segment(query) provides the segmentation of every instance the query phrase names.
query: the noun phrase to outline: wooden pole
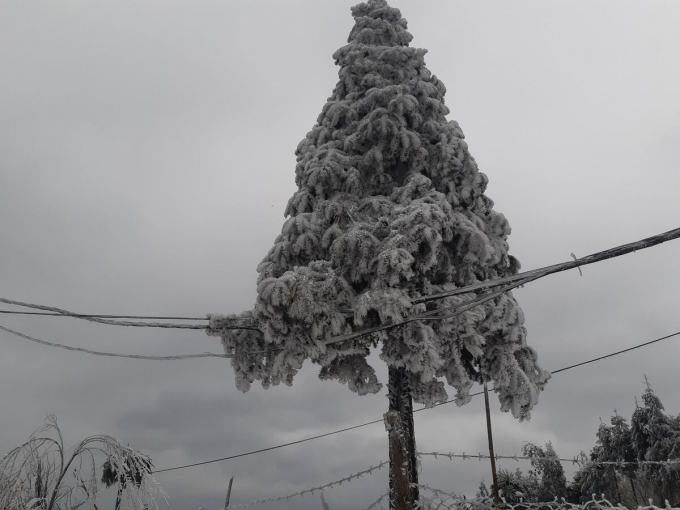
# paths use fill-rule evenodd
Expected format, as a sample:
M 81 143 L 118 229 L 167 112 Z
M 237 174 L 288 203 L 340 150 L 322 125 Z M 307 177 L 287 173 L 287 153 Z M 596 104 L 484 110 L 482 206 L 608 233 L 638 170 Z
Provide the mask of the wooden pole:
M 484 392 L 486 415 L 488 437 L 489 453 L 492 473 L 493 489 L 492 493 L 495 506 L 500 504 L 495 458 L 493 444 L 492 430 L 490 414 L 490 409 L 487 383 L 484 382 Z
M 390 465 L 389 470 L 389 510 L 413 510 L 417 505 L 419 498 L 416 451 L 413 418 L 412 401 L 405 368 L 390 367 L 388 371 L 389 375 L 388 388 L 389 410 L 384 416 L 385 425 L 388 432 Z
M 226 495 L 225 510 L 229 509 L 228 508 L 230 503 L 230 499 L 232 488 L 234 477 L 232 476 L 229 481 L 227 496 Z

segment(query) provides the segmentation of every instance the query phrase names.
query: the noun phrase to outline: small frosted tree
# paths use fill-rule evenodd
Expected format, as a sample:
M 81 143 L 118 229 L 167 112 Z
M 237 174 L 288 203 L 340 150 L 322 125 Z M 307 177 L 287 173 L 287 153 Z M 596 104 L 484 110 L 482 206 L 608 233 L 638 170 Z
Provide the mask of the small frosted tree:
M 529 476 L 541 480 L 534 497 L 538 501 L 552 501 L 555 497 L 562 498 L 567 496 L 567 482 L 563 467 L 553 447 L 551 442 L 547 442 L 545 449 L 530 443 L 526 443 L 521 450 L 523 454 L 531 459 L 532 470 L 529 471 Z
M 523 501 L 528 502 L 539 502 L 538 495 L 540 488 L 540 481 L 535 472 L 531 471 L 525 476 L 518 467 L 515 471 L 503 469 L 499 469 L 497 478 L 499 495 L 508 503 L 513 504 L 517 504 Z
M 96 465 L 96 458 L 106 458 L 102 471 L 102 483 L 119 486 L 116 509 L 135 510 L 157 508 L 156 497 L 165 495 L 151 475 L 151 462 L 149 457 L 122 444 L 117 438 L 106 435 L 88 436 L 69 451 L 64 446 L 61 432 L 54 416 L 49 415 L 45 425 L 34 432 L 26 442 L 14 448 L 0 459 L 0 509 L 45 510 L 73 510 L 88 505 L 96 509 L 100 494 L 99 481 L 99 471 Z
M 209 333 L 221 336 L 226 353 L 238 355 L 232 360 L 237 387 L 245 392 L 255 380 L 265 386 L 291 383 L 306 359 L 321 366 L 320 379 L 336 379 L 360 395 L 379 392 L 381 385 L 366 358 L 373 348 L 379 348 L 381 358 L 388 366 L 389 416 L 385 419 L 395 434 L 407 438 L 403 468 L 412 483 L 416 480 L 412 412 L 412 400 L 430 407 L 447 399 L 445 383 L 454 388 L 459 406 L 469 401 L 469 390 L 475 382 L 492 381 L 503 409 L 521 420 L 528 418 L 549 375 L 537 366 L 535 352 L 527 346 L 523 312 L 510 292 L 463 314 L 444 320 L 417 320 L 396 328 L 337 343 L 326 343 L 329 338 L 395 322 L 420 313 L 450 309 L 478 296 L 472 293 L 416 304 L 414 299 L 513 274 L 519 270 L 519 262 L 508 254 L 509 223 L 484 193 L 488 178 L 479 171 L 457 122 L 446 120 L 449 110 L 444 103 L 445 85 L 424 66 L 425 49 L 412 48 L 406 20 L 383 0 L 371 0 L 351 8 L 355 23 L 347 43 L 332 56 L 339 67 L 339 81 L 314 126 L 297 147 L 296 191 L 287 204 L 283 229 L 259 267 L 256 307 L 240 316 L 213 316 Z M 235 319 L 251 319 L 259 331 L 229 329 Z M 253 356 L 252 351 L 271 351 Z
M 680 461 L 680 419 L 666 414 L 663 405 L 647 380 L 645 375 L 646 389 L 642 397 L 643 406 L 636 408 L 631 419 L 631 436 L 634 450 L 639 461 L 664 461 L 671 460 Z M 648 464 L 643 466 L 638 470 L 640 479 L 644 480 L 645 498 L 650 497 L 657 499 L 671 499 L 680 498 L 680 467 L 676 464 L 660 465 Z
M 583 494 L 589 495 L 593 493 L 604 494 L 608 497 L 617 501 L 623 501 L 625 494 L 629 491 L 636 498 L 636 464 L 625 464 L 635 462 L 636 456 L 632 441 L 630 427 L 624 418 L 615 412 L 610 421 L 611 425 L 601 423 L 596 434 L 596 444 L 591 451 L 589 460 L 594 464 L 587 464 L 581 471 L 580 482 L 580 489 Z M 602 462 L 622 462 L 621 466 L 606 464 L 596 464 Z M 627 483 L 630 487 L 621 487 L 621 483 Z

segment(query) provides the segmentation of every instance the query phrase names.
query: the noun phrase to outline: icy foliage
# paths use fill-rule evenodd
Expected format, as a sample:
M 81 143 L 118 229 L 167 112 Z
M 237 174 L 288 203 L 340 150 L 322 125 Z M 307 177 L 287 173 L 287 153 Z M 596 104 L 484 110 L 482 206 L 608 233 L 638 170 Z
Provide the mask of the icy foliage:
M 630 510 L 619 503 L 615 504 L 608 500 L 602 495 L 598 498 L 596 494 L 592 494 L 592 499 L 587 499 L 578 504 L 568 502 L 563 499 L 554 498 L 554 500 L 536 503 L 522 502 L 511 504 L 503 497 L 501 505 L 495 505 L 490 497 L 480 497 L 469 499 L 424 485 L 424 489 L 431 492 L 432 496 L 426 497 L 420 502 L 422 510 L 492 510 L 498 508 L 502 510 Z M 650 499 L 648 506 L 638 506 L 636 510 L 679 510 L 671 506 L 669 502 L 665 500 L 665 507 L 654 506 Z
M 158 509 L 157 498 L 165 498 L 165 494 L 151 475 L 152 464 L 149 457 L 122 444 L 117 438 L 106 435 L 88 436 L 68 452 L 64 447 L 62 436 L 55 417 L 51 415 L 46 418 L 46 424 L 34 432 L 26 442 L 14 448 L 0 459 L 0 510 L 47 510 L 51 509 L 72 510 L 85 506 L 95 508 L 100 498 L 100 482 L 117 487 L 116 509 L 125 510 Z M 101 469 L 98 468 L 98 459 L 106 459 Z
M 333 55 L 339 70 L 339 81 L 314 126 L 297 147 L 296 191 L 287 204 L 285 224 L 268 255 L 260 262 L 256 306 L 245 315 L 253 318 L 262 331 L 220 329 L 216 320 L 211 333 L 221 335 L 226 353 L 242 353 L 277 348 L 275 352 L 233 358 L 237 386 L 245 392 L 256 379 L 265 386 L 282 383 L 290 385 L 306 358 L 320 365 L 322 379 L 336 379 L 360 394 L 377 392 L 381 386 L 366 358 L 372 347 L 380 347 L 382 360 L 392 367 L 405 367 L 410 374 L 411 393 L 416 401 L 431 406 L 448 398 L 444 382 L 455 388 L 457 404 L 467 403 L 473 382 L 492 381 L 504 410 L 521 419 L 527 418 L 550 374 L 537 367 L 536 354 L 527 344 L 523 313 L 510 293 L 451 319 L 411 322 L 406 326 L 337 344 L 324 344 L 327 338 L 402 319 L 414 313 L 458 305 L 477 296 L 472 293 L 414 306 L 412 299 L 514 274 L 519 270 L 519 262 L 508 254 L 509 223 L 484 193 L 488 178 L 479 171 L 457 122 L 446 120 L 445 85 L 424 66 L 425 50 L 409 47 L 412 37 L 398 9 L 389 7 L 384 0 L 371 0 L 351 8 L 356 22 L 347 43 Z
M 680 416 L 676 417 L 668 415 L 664 412 L 664 406 L 647 381 L 647 387 L 642 397 L 643 406 L 636 408 L 631 419 L 630 437 L 637 457 L 641 464 L 641 469 L 637 476 L 647 484 L 652 495 L 662 494 L 673 499 L 680 498 L 680 467 L 677 463 L 680 459 Z M 655 465 L 654 461 L 671 461 L 676 463 L 668 465 Z

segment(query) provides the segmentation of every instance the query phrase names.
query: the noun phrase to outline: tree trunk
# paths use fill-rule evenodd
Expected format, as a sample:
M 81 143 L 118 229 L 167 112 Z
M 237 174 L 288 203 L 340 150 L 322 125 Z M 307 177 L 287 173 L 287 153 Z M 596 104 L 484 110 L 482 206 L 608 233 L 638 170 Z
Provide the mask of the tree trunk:
M 637 493 L 633 478 L 634 478 L 634 474 L 631 474 L 630 478 L 629 478 L 635 504 L 636 505 L 638 504 L 638 500 Z
M 118 490 L 116 499 L 115 504 L 115 510 L 120 510 L 120 508 L 122 500 L 122 493 L 123 489 L 122 484 L 120 484 Z
M 489 451 L 489 455 L 492 473 L 492 493 L 494 505 L 498 507 L 501 503 L 498 490 L 498 483 L 494 451 L 493 442 L 492 428 L 490 414 L 490 407 L 487 383 L 485 381 L 483 387 L 484 387 L 485 407 L 487 428 Z
M 414 510 L 419 499 L 416 450 L 414 429 L 412 400 L 405 369 L 389 367 L 388 388 L 389 410 L 384 416 L 386 428 L 388 432 L 389 442 L 390 471 L 389 475 L 390 501 L 390 510 Z
M 621 493 L 619 487 L 617 473 L 617 472 L 614 468 L 614 474 L 613 472 L 614 477 L 615 493 L 615 498 L 618 500 L 614 503 L 616 504 L 620 504 L 621 500 Z

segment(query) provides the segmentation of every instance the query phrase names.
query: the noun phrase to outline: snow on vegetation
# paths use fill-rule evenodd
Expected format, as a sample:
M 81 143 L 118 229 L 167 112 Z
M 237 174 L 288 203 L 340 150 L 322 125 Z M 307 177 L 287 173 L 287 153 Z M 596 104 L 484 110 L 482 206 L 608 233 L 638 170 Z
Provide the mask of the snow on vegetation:
M 27 441 L 13 449 L 0 459 L 0 510 L 74 510 L 85 506 L 96 509 L 100 498 L 102 485 L 108 487 L 114 486 L 118 490 L 114 510 L 150 510 L 158 508 L 156 498 L 165 498 L 165 494 L 151 475 L 152 464 L 149 457 L 121 443 L 117 438 L 107 435 L 98 435 L 87 437 L 70 450 L 66 450 L 55 416 L 49 415 L 44 426 L 36 430 Z M 103 461 L 100 467 L 97 459 Z
M 415 305 L 414 299 L 517 273 L 520 265 L 508 249 L 509 223 L 485 193 L 488 179 L 478 168 L 457 122 L 446 119 L 449 112 L 444 100 L 446 87 L 425 65 L 426 50 L 408 46 L 412 38 L 398 9 L 389 7 L 384 0 L 371 0 L 351 8 L 355 23 L 346 44 L 332 55 L 339 69 L 339 80 L 312 129 L 297 147 L 296 181 L 298 188 L 287 204 L 282 232 L 258 267 L 257 300 L 253 309 L 240 315 L 254 320 L 261 331 L 220 329 L 220 316 L 213 316 L 211 334 L 221 336 L 226 353 L 243 354 L 232 360 L 237 387 L 245 392 L 255 380 L 265 386 L 291 383 L 306 359 L 321 366 L 319 378 L 339 381 L 360 395 L 379 392 L 381 385 L 367 359 L 372 348 L 380 348 L 380 357 L 388 366 L 407 370 L 410 392 L 416 402 L 431 406 L 448 399 L 445 383 L 454 388 L 458 405 L 467 403 L 473 382 L 492 381 L 503 408 L 521 420 L 528 417 L 550 375 L 538 366 L 536 352 L 527 345 L 523 313 L 511 292 L 448 320 L 413 321 L 403 326 L 335 344 L 323 343 L 328 338 L 369 327 L 389 324 L 416 313 L 453 307 L 477 296 L 473 293 Z M 255 356 L 246 352 L 280 349 Z

